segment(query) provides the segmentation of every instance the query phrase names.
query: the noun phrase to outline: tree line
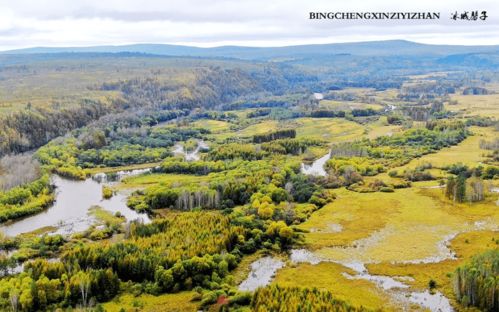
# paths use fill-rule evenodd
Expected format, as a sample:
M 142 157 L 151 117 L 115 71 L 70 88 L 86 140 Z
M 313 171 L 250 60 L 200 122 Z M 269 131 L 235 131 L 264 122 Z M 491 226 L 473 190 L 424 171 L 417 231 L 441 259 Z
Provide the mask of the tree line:
M 457 268 L 454 274 L 453 280 L 454 284 L 454 292 L 459 302 L 466 307 L 473 306 L 485 311 L 496 311 L 499 307 L 499 249 L 494 249 L 473 257 L 471 261 Z
M 47 108 L 37 107 L 30 109 L 12 113 L 7 116 L 0 117 L 0 156 L 7 154 L 25 152 L 43 145 L 55 138 L 65 134 L 71 130 L 84 126 L 94 120 L 112 111 L 113 104 L 87 99 L 82 99 L 80 104 L 75 107 L 69 107 L 55 110 Z
M 280 139 L 291 138 L 295 138 L 296 136 L 296 130 L 292 129 L 282 129 L 284 130 L 279 130 L 272 132 L 264 134 L 254 135 L 253 138 L 253 143 L 260 143 L 267 142 Z

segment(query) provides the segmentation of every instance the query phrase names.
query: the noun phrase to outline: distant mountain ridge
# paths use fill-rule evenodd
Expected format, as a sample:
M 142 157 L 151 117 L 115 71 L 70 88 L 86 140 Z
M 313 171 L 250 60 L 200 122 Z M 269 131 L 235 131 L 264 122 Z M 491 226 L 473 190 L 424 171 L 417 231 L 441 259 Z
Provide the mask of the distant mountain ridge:
M 499 45 L 481 46 L 437 45 L 424 44 L 403 40 L 390 40 L 386 41 L 380 41 L 302 45 L 278 47 L 255 47 L 233 46 L 224 46 L 209 48 L 204 48 L 189 46 L 165 44 L 137 44 L 117 46 L 62 47 L 38 47 L 5 51 L 0 54 L 24 54 L 85 53 L 121 53 L 126 52 L 170 56 L 215 57 L 223 57 L 253 60 L 264 60 L 278 58 L 306 58 L 316 56 L 347 54 L 363 56 L 388 56 L 392 55 L 407 56 L 417 56 L 421 55 L 436 56 L 443 56 L 455 54 L 486 53 L 499 53 Z

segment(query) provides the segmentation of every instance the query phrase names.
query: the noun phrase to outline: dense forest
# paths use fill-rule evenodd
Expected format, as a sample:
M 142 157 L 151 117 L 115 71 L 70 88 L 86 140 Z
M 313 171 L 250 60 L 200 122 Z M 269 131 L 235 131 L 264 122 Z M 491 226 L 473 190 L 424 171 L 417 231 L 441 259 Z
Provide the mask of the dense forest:
M 79 102 L 68 107 L 63 103 L 53 103 L 48 107 L 34 107 L 28 103 L 27 109 L 1 116 L 0 130 L 0 155 L 27 151 L 45 144 L 50 140 L 66 133 L 74 129 L 80 128 L 102 117 L 111 113 L 131 112 L 132 116 L 143 116 L 148 119 L 149 123 L 158 123 L 167 120 L 162 111 L 167 114 L 171 111 L 191 111 L 195 109 L 211 109 L 245 96 L 258 93 L 281 94 L 289 88 L 295 85 L 296 76 L 291 69 L 274 67 L 263 65 L 255 70 L 247 70 L 227 68 L 216 66 L 193 68 L 183 82 L 171 81 L 160 77 L 137 78 L 114 82 L 105 82 L 101 85 L 92 87 L 109 94 L 105 100 L 94 100 L 90 98 L 80 98 Z M 304 76 L 303 80 L 314 80 L 314 78 Z

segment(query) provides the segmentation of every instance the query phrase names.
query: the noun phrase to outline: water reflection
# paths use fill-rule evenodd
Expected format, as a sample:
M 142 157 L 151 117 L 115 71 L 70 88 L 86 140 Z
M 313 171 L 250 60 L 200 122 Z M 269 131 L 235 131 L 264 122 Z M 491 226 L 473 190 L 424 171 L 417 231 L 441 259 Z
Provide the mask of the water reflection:
M 88 179 L 84 181 L 77 181 L 65 179 L 58 176 L 52 176 L 53 183 L 56 187 L 56 200 L 53 206 L 40 213 L 0 227 L 0 231 L 4 232 L 7 236 L 14 236 L 23 233 L 30 232 L 43 227 L 53 227 L 57 228 L 56 233 L 65 234 L 69 234 L 85 230 L 96 221 L 94 217 L 89 214 L 89 209 L 93 206 L 99 206 L 108 211 L 114 213 L 119 212 L 128 220 L 142 219 L 145 223 L 151 221 L 146 214 L 141 214 L 127 207 L 126 202 L 126 194 L 118 193 L 109 199 L 102 199 L 102 184 L 92 179 Z

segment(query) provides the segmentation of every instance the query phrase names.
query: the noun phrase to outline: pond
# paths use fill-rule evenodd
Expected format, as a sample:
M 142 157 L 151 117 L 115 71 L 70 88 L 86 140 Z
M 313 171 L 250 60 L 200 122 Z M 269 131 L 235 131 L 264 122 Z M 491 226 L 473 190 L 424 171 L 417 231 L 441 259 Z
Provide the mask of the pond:
M 274 257 L 267 256 L 254 261 L 251 265 L 251 270 L 248 276 L 239 286 L 239 290 L 246 291 L 253 291 L 260 287 L 268 285 L 274 276 L 277 270 L 278 270 L 284 266 L 284 262 Z
M 301 171 L 303 174 L 310 175 L 322 176 L 326 176 L 327 174 L 326 170 L 324 168 L 325 163 L 330 159 L 330 152 L 327 153 L 327 154 L 314 161 L 311 165 L 309 165 L 302 163 L 301 166 Z
M 102 185 L 98 179 L 90 178 L 83 181 L 70 180 L 54 175 L 52 181 L 56 188 L 56 200 L 54 204 L 46 210 L 38 214 L 21 219 L 1 226 L 0 231 L 9 236 L 15 236 L 19 234 L 29 232 L 46 227 L 56 227 L 56 233 L 63 234 L 71 234 L 76 232 L 83 231 L 96 222 L 95 218 L 89 214 L 89 209 L 93 206 L 99 206 L 108 211 L 113 213 L 120 212 L 128 221 L 137 219 L 141 219 L 145 222 L 150 222 L 149 216 L 137 212 L 127 207 L 126 203 L 127 197 L 127 193 L 119 192 L 109 199 L 102 199 Z M 129 171 L 121 177 L 143 173 L 144 168 L 136 171 Z

